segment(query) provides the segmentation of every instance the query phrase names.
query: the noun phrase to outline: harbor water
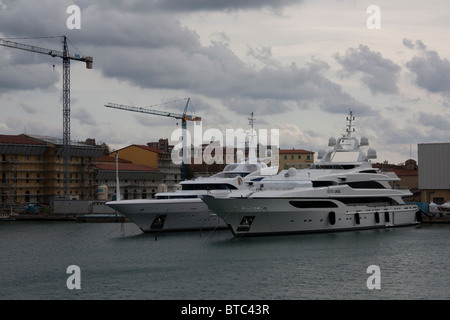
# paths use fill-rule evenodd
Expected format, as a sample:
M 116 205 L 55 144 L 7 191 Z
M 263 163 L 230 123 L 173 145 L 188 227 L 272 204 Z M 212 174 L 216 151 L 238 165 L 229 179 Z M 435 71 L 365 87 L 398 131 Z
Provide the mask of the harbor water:
M 334 233 L 234 239 L 229 230 L 170 233 L 155 235 L 142 233 L 133 223 L 99 223 L 10 221 L 0 223 L 0 300 L 55 300 L 113 299 L 124 300 L 347 300 L 369 299 L 446 300 L 450 298 L 450 224 L 434 224 L 379 230 L 355 231 Z M 68 270 L 69 266 L 79 267 L 78 272 Z M 77 282 L 79 288 L 68 288 Z

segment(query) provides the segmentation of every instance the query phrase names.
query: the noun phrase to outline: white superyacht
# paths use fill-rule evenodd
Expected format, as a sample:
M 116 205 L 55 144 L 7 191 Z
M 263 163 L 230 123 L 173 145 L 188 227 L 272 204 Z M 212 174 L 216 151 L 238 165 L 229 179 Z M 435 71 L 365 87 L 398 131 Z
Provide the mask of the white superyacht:
M 223 171 L 208 177 L 201 177 L 191 180 L 180 181 L 181 189 L 171 192 L 161 192 L 156 194 L 154 199 L 145 199 L 123 200 L 107 202 L 106 205 L 116 210 L 132 221 L 144 232 L 157 233 L 167 231 L 183 231 L 227 228 L 227 224 L 215 213 L 210 210 L 201 198 L 207 196 L 218 198 L 227 196 L 230 192 L 243 189 L 248 190 L 255 182 L 278 173 L 278 165 L 267 166 L 272 157 L 268 155 L 266 159 L 256 158 L 256 138 L 253 126 L 253 113 L 250 119 L 251 129 L 248 133 L 249 140 L 248 145 L 248 158 L 236 163 L 226 165 Z
M 144 232 L 180 231 L 228 228 L 223 220 L 210 210 L 201 199 L 205 195 L 216 197 L 223 197 L 227 195 L 233 190 L 249 189 L 253 183 L 269 176 L 277 174 L 279 168 L 275 166 L 269 166 L 265 163 L 260 161 L 252 163 L 247 160 L 240 163 L 228 164 L 223 171 L 209 177 L 201 177 L 191 180 L 187 180 L 180 182 L 182 189 L 171 192 L 162 192 L 155 195 L 156 199 L 142 199 L 111 201 L 105 204 L 116 210 L 131 220 Z
M 360 140 L 352 136 L 354 116 L 350 110 L 346 134 L 337 139 L 330 137 L 329 144 L 332 149 L 327 152 L 321 150 L 318 155 L 320 161 L 311 168 L 298 170 L 294 168 L 281 171 L 278 175 L 266 178 L 258 183 L 250 190 L 237 190 L 222 198 L 204 197 L 203 201 L 227 223 L 235 237 L 248 236 L 341 231 L 381 228 L 413 225 L 421 223 L 421 213 L 416 205 L 404 203 L 403 198 L 413 195 L 409 190 L 393 189 L 389 182 L 400 181 L 394 172 L 383 172 L 373 167 L 369 159 L 376 159 L 376 151 L 369 148 L 366 153 L 363 149 L 368 145 L 368 139 L 362 136 Z

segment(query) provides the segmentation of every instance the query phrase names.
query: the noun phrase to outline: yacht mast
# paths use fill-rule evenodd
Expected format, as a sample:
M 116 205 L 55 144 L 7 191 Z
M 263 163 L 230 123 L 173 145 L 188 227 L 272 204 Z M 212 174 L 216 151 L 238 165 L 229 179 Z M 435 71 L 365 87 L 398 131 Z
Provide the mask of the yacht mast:
M 252 111 L 251 114 L 250 118 L 248 118 L 249 122 L 249 124 L 251 127 L 249 136 L 248 147 L 248 163 L 257 163 L 257 155 L 256 157 L 257 149 L 257 143 L 256 136 L 254 128 L 254 114 Z
M 353 115 L 353 111 L 351 110 L 349 110 L 349 116 L 347 118 L 348 122 L 346 132 L 346 137 L 351 137 L 351 133 L 354 132 L 355 132 L 355 128 L 353 126 L 352 121 L 356 120 L 355 119 L 355 117 Z

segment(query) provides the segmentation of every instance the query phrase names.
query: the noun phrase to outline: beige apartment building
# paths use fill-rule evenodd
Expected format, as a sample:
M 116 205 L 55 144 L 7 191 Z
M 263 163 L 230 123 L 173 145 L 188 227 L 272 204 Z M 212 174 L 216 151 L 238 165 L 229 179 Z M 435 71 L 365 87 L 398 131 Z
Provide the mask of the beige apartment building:
M 94 159 L 103 153 L 103 148 L 74 141 L 70 146 L 63 148 L 62 139 L 49 137 L 20 134 L 21 135 L 0 135 L 0 196 L 0 207 L 25 205 L 30 204 L 41 204 L 52 205 L 54 200 L 60 198 L 81 199 L 94 199 L 96 187 L 94 180 Z M 67 189 L 64 184 L 64 150 L 69 154 L 68 176 Z
M 279 160 L 279 171 L 284 170 L 293 167 L 297 169 L 302 169 L 306 168 L 310 166 L 314 163 L 314 153 L 315 152 L 301 149 L 280 149 L 278 154 Z

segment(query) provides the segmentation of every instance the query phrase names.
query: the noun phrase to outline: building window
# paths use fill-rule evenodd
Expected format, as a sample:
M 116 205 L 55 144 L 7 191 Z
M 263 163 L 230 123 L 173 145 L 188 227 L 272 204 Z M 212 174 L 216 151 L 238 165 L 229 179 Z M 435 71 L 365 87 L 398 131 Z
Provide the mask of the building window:
M 41 182 L 40 177 L 40 173 L 37 173 L 37 183 L 40 183 Z
M 307 160 L 310 160 L 310 155 L 307 155 Z
M 287 159 L 287 155 L 285 155 L 284 157 L 285 161 Z
M 294 159 L 294 155 L 291 155 L 291 159 L 293 160 Z
M 142 199 L 147 199 L 147 195 L 146 190 L 145 188 L 142 193 Z
M 301 155 L 298 155 L 298 159 L 301 159 Z
M 26 183 L 29 183 L 29 173 L 26 173 Z
M 27 190 L 25 193 L 25 202 L 29 203 L 30 201 L 30 191 Z

